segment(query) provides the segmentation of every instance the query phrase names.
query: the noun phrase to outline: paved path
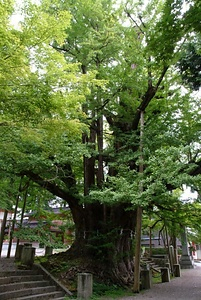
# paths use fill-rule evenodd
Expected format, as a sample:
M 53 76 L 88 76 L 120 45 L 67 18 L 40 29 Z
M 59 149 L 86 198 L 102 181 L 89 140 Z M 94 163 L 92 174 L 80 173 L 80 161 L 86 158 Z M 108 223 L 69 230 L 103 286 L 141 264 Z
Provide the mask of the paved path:
M 171 279 L 171 281 L 167 283 L 161 283 L 153 285 L 152 289 L 144 291 L 139 294 L 133 296 L 118 298 L 118 300 L 175 300 L 201 300 L 201 263 L 196 263 L 194 269 L 181 270 L 181 277 L 177 278 Z

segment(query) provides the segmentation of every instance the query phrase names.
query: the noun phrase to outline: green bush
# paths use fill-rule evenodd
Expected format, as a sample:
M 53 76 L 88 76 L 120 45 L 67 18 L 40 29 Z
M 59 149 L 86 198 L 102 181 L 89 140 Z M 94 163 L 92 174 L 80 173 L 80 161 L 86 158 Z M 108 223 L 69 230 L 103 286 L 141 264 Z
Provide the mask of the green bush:
M 152 248 L 152 255 L 159 255 L 168 254 L 168 249 L 166 248 Z M 149 252 L 149 248 L 146 248 L 146 252 L 150 253 Z

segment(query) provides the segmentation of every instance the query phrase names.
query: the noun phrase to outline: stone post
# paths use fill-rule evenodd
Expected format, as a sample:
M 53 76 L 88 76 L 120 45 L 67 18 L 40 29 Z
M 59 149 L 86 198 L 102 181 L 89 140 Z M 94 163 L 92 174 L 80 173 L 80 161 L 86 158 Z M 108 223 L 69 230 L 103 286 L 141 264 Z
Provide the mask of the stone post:
M 182 269 L 187 269 L 194 268 L 193 260 L 192 259 L 189 252 L 188 243 L 187 239 L 186 228 L 184 227 L 183 226 L 183 230 L 181 234 L 182 250 L 182 255 L 180 260 L 180 264 Z
M 35 252 L 35 248 L 31 246 L 24 246 L 22 249 L 21 260 L 21 264 L 24 265 L 28 265 L 26 266 L 32 267 L 32 266 L 34 262 Z
M 80 299 L 88 299 L 92 296 L 93 290 L 93 278 L 92 274 L 88 273 L 79 273 L 78 276 L 78 281 L 77 298 Z
M 16 261 L 21 261 L 22 252 L 24 247 L 32 247 L 32 244 L 30 243 L 25 243 L 23 244 L 18 244 L 16 249 L 15 258 Z
M 170 271 L 170 263 L 168 262 L 169 263 L 165 263 L 165 267 L 167 267 Z
M 144 289 L 150 289 L 152 286 L 152 274 L 151 270 L 141 270 L 141 288 Z
M 174 264 L 173 268 L 174 272 L 174 276 L 177 277 L 181 277 L 180 265 L 178 264 Z
M 161 276 L 162 282 L 170 282 L 170 275 L 169 268 L 163 267 L 161 269 Z
M 175 263 L 173 264 L 178 264 L 179 263 L 178 260 L 178 250 L 176 249 L 174 249 L 174 251 Z
M 20 261 L 21 260 L 22 250 L 24 246 L 23 244 L 18 244 L 20 245 L 17 245 L 15 256 L 15 260 L 18 261 Z
M 53 253 L 53 247 L 51 246 L 46 246 L 45 249 L 45 256 L 50 255 Z

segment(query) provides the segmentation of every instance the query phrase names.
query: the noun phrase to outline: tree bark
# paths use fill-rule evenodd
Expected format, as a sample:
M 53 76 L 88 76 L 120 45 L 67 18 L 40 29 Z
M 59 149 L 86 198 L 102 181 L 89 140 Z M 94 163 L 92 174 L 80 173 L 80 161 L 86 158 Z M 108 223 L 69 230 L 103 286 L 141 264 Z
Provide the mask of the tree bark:
M 97 123 L 97 136 L 98 152 L 99 152 L 98 159 L 98 163 L 97 180 L 97 185 L 100 189 L 102 187 L 104 179 L 103 161 L 103 116 L 102 116 L 98 118 Z
M 134 253 L 133 248 L 134 235 L 136 224 L 136 210 L 130 210 L 128 204 L 120 204 L 113 207 L 106 206 L 107 211 L 105 220 L 105 213 L 104 215 L 103 205 L 97 202 L 96 204 L 88 204 L 86 209 L 83 213 L 83 218 L 80 218 L 79 225 L 77 224 L 78 231 L 77 232 L 74 243 L 69 251 L 72 257 L 85 257 L 86 260 L 93 258 L 94 264 L 101 262 L 105 279 L 109 280 L 122 285 L 122 286 L 131 285 L 133 281 L 133 257 Z
M 6 210 L 5 209 L 4 214 L 3 220 L 1 228 L 0 243 L 0 258 L 1 256 L 1 255 L 3 244 L 5 231 L 6 225 L 7 220 L 8 210 Z

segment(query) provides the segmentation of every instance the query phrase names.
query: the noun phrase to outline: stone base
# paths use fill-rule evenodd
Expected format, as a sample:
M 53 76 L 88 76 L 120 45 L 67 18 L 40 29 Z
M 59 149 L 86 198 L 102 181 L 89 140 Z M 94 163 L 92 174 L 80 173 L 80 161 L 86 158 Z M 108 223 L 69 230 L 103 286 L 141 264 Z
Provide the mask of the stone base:
M 190 257 L 192 256 L 186 255 L 182 255 L 179 264 L 180 262 L 181 269 L 190 269 L 194 268 L 194 263 L 192 258 Z

